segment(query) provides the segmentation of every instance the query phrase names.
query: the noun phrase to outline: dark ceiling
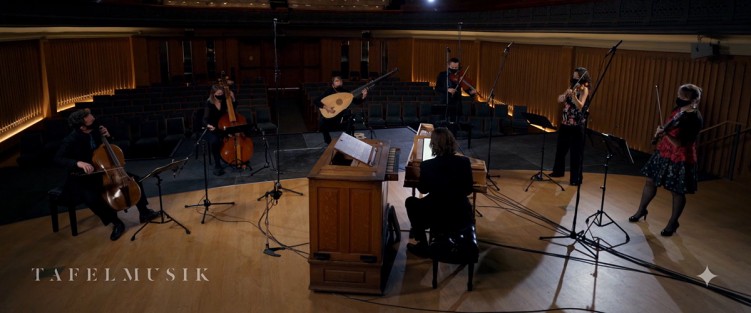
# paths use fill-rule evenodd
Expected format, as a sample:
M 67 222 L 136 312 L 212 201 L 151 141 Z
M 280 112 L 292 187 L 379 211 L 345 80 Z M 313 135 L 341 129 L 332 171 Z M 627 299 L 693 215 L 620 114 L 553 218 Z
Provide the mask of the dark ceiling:
M 437 0 L 430 4 L 427 0 L 87 0 L 70 1 L 11 0 L 0 5 L 0 27 L 44 27 L 59 26 L 82 27 L 121 27 L 191 29 L 199 32 L 205 30 L 246 34 L 269 33 L 273 20 L 285 25 L 286 30 L 327 32 L 373 30 L 456 30 L 458 25 L 468 31 L 499 32 L 554 32 L 696 34 L 712 35 L 721 34 L 751 34 L 751 1 L 721 0 L 707 1 L 611 0 Z

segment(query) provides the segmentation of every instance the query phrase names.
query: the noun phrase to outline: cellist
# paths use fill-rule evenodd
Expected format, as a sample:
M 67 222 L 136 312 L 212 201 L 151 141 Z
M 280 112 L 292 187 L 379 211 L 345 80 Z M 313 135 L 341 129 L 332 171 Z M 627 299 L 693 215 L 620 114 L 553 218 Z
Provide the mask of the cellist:
M 106 127 L 95 124 L 95 118 L 88 109 L 80 109 L 69 115 L 68 122 L 73 129 L 64 139 L 54 158 L 54 162 L 58 165 L 63 166 L 70 170 L 67 174 L 78 172 L 86 175 L 67 175 L 63 189 L 63 193 L 68 195 L 78 202 L 83 202 L 100 218 L 104 225 L 113 224 L 113 230 L 110 236 L 111 241 L 117 240 L 123 234 L 125 227 L 123 221 L 118 218 L 117 211 L 109 206 L 103 197 L 104 187 L 101 175 L 96 173 L 92 160 L 95 151 L 102 143 L 102 136 L 111 137 Z M 160 215 L 147 207 L 147 197 L 141 196 L 136 205 L 139 212 L 139 219 L 141 223 L 155 218 Z M 137 176 L 128 173 L 136 181 L 140 180 Z M 143 191 L 143 187 L 139 181 L 139 186 Z
M 457 58 L 450 58 L 447 64 L 447 71 L 443 71 L 439 73 L 436 80 L 435 91 L 438 96 L 445 100 L 441 103 L 447 104 L 447 120 L 451 122 L 456 122 L 461 115 L 462 117 L 462 92 L 461 79 L 463 78 L 459 72 L 460 70 L 460 60 Z M 476 95 L 476 90 L 472 88 L 465 88 L 465 92 L 473 96 Z
M 209 130 L 206 134 L 206 139 L 209 144 L 212 155 L 215 161 L 213 175 L 220 176 L 225 173 L 220 160 L 222 160 L 221 156 L 222 142 L 223 136 L 217 128 L 221 117 L 228 113 L 228 108 L 223 86 L 217 84 L 212 86 L 208 99 L 206 101 L 203 118 L 203 124 Z M 234 92 L 230 91 L 230 96 L 233 102 L 235 101 Z

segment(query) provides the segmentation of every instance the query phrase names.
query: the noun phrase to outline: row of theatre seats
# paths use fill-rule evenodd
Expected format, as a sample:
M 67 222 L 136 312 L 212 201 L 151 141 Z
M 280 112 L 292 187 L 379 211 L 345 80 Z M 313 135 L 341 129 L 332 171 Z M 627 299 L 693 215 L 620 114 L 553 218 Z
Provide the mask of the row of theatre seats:
M 76 103 L 76 109 L 89 108 L 100 123 L 106 126 L 114 139 L 111 143 L 119 146 L 124 152 L 127 159 L 140 158 L 168 157 L 174 154 L 182 141 L 192 135 L 196 138 L 202 131 L 202 119 L 206 100 L 211 86 L 166 86 L 164 87 L 140 87 L 135 89 L 117 90 L 114 95 L 95 96 L 92 102 Z M 36 162 L 49 162 L 63 139 L 70 131 L 65 117 L 73 110 L 61 113 L 59 118 L 46 119 L 39 125 L 21 134 L 21 154 L 18 161 L 19 165 L 32 164 Z M 240 86 L 235 89 L 237 112 L 245 116 L 248 124 L 267 132 L 276 132 L 276 125 L 272 122 L 266 87 L 262 82 Z
M 361 105 L 350 105 L 354 117 L 355 129 L 364 129 L 409 126 L 416 130 L 419 123 L 428 123 L 435 124 L 445 117 L 446 106 L 439 103 L 443 97 L 436 95 L 432 87 L 426 82 L 403 82 L 387 80 L 380 83 L 370 90 L 366 99 Z M 459 122 L 469 126 L 472 136 L 484 136 L 501 133 L 526 133 L 529 124 L 523 115 L 526 111 L 526 106 L 517 106 L 497 105 L 491 109 L 486 102 L 479 102 L 469 97 L 464 97 L 462 117 Z M 303 85 L 303 91 L 308 102 L 307 118 L 311 121 L 318 119 L 319 111 L 315 103 L 316 99 L 329 87 L 329 83 L 307 83 Z M 353 90 L 361 85 L 360 82 L 344 82 L 344 89 Z

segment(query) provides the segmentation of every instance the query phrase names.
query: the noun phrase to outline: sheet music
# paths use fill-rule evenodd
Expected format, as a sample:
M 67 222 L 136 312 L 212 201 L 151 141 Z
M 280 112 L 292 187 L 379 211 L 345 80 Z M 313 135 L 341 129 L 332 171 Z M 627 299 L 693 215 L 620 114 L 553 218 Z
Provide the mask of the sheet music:
M 336 143 L 334 148 L 338 151 L 343 153 L 363 163 L 373 166 L 375 159 L 376 148 L 365 142 L 357 139 L 343 132 Z
M 430 138 L 426 138 L 422 140 L 422 161 L 430 160 L 431 159 L 435 157 L 432 153 L 432 149 L 430 146 L 431 139 Z

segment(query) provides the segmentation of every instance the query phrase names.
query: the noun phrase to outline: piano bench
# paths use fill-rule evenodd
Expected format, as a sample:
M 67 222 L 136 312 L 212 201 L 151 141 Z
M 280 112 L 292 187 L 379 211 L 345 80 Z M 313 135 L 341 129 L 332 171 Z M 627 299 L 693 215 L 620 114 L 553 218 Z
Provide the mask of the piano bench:
M 77 228 L 76 207 L 79 205 L 65 195 L 62 187 L 57 187 L 48 191 L 49 206 L 53 232 L 58 232 L 59 228 L 58 217 L 58 208 L 62 206 L 66 207 L 69 215 L 71 232 L 73 236 L 77 236 L 78 232 Z
M 468 269 L 468 274 L 467 291 L 473 291 L 473 282 L 474 264 L 479 260 L 479 248 L 477 242 L 475 225 L 471 225 L 459 231 L 443 231 L 430 229 L 429 250 L 430 256 L 433 262 L 432 271 L 432 285 L 433 289 L 437 289 L 438 263 L 440 262 L 454 264 L 466 265 Z

